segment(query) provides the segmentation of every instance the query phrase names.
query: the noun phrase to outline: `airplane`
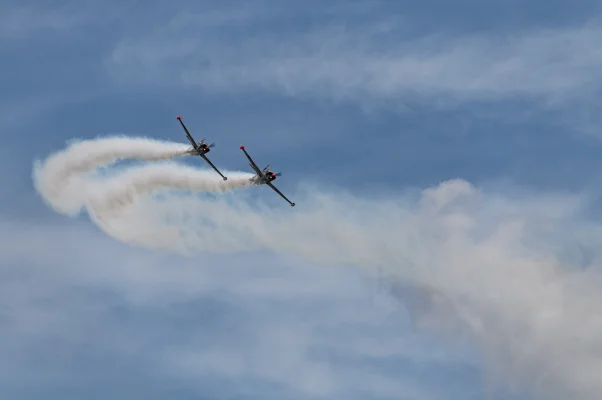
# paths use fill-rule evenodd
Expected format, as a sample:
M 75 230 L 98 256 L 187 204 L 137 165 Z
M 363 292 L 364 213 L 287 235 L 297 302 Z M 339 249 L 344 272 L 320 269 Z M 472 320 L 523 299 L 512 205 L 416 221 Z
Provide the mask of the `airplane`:
M 244 152 L 250 163 L 249 164 L 258 175 L 250 179 L 256 185 L 266 184 L 271 188 L 289 203 L 293 208 L 296 204 L 292 202 L 274 186 L 271 182 L 275 180 L 277 176 L 281 176 L 283 174 L 280 172 L 275 174 L 269 169 L 270 165 L 269 164 L 261 171 L 249 155 L 245 149 L 245 146 L 240 146 L 240 149 Z
M 188 139 L 191 143 L 193 148 L 188 152 L 201 157 L 222 177 L 224 181 L 228 179 L 215 167 L 215 165 L 204 155 L 209 152 L 211 148 L 215 146 L 215 143 L 207 145 L 204 137 L 200 142 L 196 143 L 183 122 L 181 116 L 177 116 L 177 118 L 185 132 Z

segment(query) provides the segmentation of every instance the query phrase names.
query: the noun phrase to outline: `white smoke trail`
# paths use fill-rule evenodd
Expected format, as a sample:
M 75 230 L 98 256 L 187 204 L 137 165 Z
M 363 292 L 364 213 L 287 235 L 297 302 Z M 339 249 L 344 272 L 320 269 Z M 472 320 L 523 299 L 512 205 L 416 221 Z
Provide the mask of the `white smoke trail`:
M 108 179 L 91 180 L 86 191 L 86 201 L 85 205 L 92 220 L 108 235 L 120 241 L 134 245 L 148 246 L 157 249 L 185 251 L 180 236 L 180 230 L 175 227 L 170 227 L 150 214 L 135 220 L 130 219 L 122 220 L 124 209 L 137 203 L 144 197 L 162 189 L 181 189 L 196 192 L 224 192 L 251 186 L 251 180 L 252 174 L 239 172 L 227 172 L 228 180 L 224 181 L 213 170 L 201 170 L 173 163 L 163 163 L 131 168 L 112 178 Z M 155 227 L 162 222 L 166 229 L 157 234 Z
M 159 202 L 147 197 L 115 219 L 101 209 L 93 217 L 105 232 L 122 241 L 155 249 L 167 249 L 179 252 L 197 251 L 266 251 L 297 256 L 320 265 L 357 265 L 381 268 L 411 286 L 431 288 L 452 304 L 435 304 L 416 311 L 431 318 L 423 319 L 431 329 L 466 333 L 482 348 L 487 377 L 493 394 L 501 383 L 539 392 L 547 399 L 582 399 L 599 398 L 602 391 L 599 374 L 602 369 L 602 360 L 599 356 L 602 319 L 596 308 L 602 300 L 599 272 L 576 269 L 559 258 L 565 238 L 564 221 L 577 211 L 577 199 L 547 198 L 523 199 L 520 204 L 509 203 L 505 207 L 496 196 L 488 196 L 464 181 L 452 181 L 424 191 L 417 201 L 366 201 L 345 197 L 341 193 L 331 196 L 314 194 L 305 200 L 303 208 L 291 211 L 264 210 L 218 200 L 173 197 Z
M 224 181 L 213 170 L 202 170 L 174 163 L 161 163 L 130 168 L 112 178 L 90 179 L 86 196 L 88 206 L 92 206 L 97 212 L 114 210 L 118 207 L 133 203 L 139 197 L 153 192 L 160 189 L 182 189 L 197 192 L 223 192 L 234 189 L 247 187 L 251 185 L 250 178 L 254 176 L 248 173 L 236 172 L 228 172 L 228 181 Z
M 80 211 L 85 202 L 81 195 L 86 195 L 79 188 L 85 185 L 85 180 L 81 178 L 80 174 L 91 171 L 99 167 L 108 165 L 123 159 L 133 159 L 149 161 L 165 160 L 186 154 L 189 147 L 185 144 L 160 141 L 144 138 L 110 137 L 71 143 L 66 149 L 51 156 L 42 164 L 37 162 L 34 168 L 34 184 L 37 190 L 53 209 L 63 214 L 74 215 Z
M 58 212 L 72 216 L 77 215 L 83 208 L 87 209 L 93 221 L 108 234 L 119 240 L 141 244 L 139 238 L 145 238 L 137 232 L 134 239 L 117 233 L 124 231 L 119 224 L 120 211 L 125 207 L 133 204 L 142 197 L 161 189 L 183 189 L 191 191 L 214 192 L 222 192 L 251 185 L 250 178 L 254 175 L 246 173 L 229 173 L 229 178 L 226 182 L 212 170 L 201 170 L 173 163 L 146 165 L 130 168 L 112 176 L 92 173 L 100 167 L 106 166 L 119 160 L 129 158 L 150 161 L 165 160 L 186 154 L 188 146 L 180 144 L 139 138 L 118 137 L 73 143 L 65 150 L 52 155 L 43 163 L 37 163 L 34 168 L 33 178 L 35 187 L 49 205 Z M 158 238 L 152 235 L 152 230 L 144 230 L 154 241 L 165 242 L 165 231 Z M 147 217 L 137 222 L 137 229 L 149 222 Z
M 331 197 L 313 193 L 302 209 L 269 212 L 223 201 L 174 198 L 160 202 L 145 195 L 163 187 L 216 192 L 249 185 L 245 175 L 228 173 L 229 181 L 224 181 L 212 171 L 200 171 L 170 164 L 134 168 L 112 177 L 80 177 L 76 172 L 92 170 L 93 164 L 76 163 L 81 155 L 73 154 L 73 160 L 59 153 L 50 159 L 62 159 L 63 163 L 48 163 L 36 173 L 36 188 L 64 187 L 62 191 L 40 191 L 59 210 L 88 209 L 93 220 L 106 233 L 121 241 L 155 249 L 213 251 L 267 250 L 271 252 L 292 254 L 322 265 L 358 265 L 383 268 L 410 285 L 432 288 L 452 301 L 457 311 L 438 307 L 430 314 L 436 322 L 441 322 L 441 315 L 457 314 L 484 349 L 488 376 L 512 384 L 533 386 L 550 399 L 599 399 L 602 392 L 600 346 L 602 318 L 598 310 L 602 297 L 599 261 L 587 269 L 579 269 L 562 260 L 562 247 L 571 241 L 577 219 L 565 226 L 579 210 L 580 198 L 559 198 L 537 197 L 514 203 L 484 193 L 463 181 L 453 181 L 425 190 L 417 201 L 364 201 L 337 194 Z M 584 225 L 577 231 L 596 244 L 600 228 Z M 593 259 L 602 259 L 598 245 L 592 245 Z M 110 153 L 96 159 L 113 160 L 117 153 Z

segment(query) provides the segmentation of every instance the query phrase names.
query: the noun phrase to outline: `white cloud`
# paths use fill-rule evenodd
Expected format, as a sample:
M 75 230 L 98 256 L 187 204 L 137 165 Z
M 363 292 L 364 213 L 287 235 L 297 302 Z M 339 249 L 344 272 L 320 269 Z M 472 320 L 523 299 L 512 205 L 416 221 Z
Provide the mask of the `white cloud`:
M 290 395 L 354 398 L 359 390 L 376 395 L 397 397 L 400 393 L 418 393 L 417 398 L 437 398 L 438 387 L 431 389 L 420 381 L 394 371 L 376 373 L 359 361 L 330 359 L 325 352 L 371 356 L 374 363 L 419 358 L 428 363 L 429 350 L 420 352 L 406 344 L 408 333 L 403 319 L 391 317 L 387 311 L 374 305 L 371 293 L 357 272 L 349 269 L 318 269 L 264 255 L 217 256 L 209 252 L 190 258 L 137 250 L 113 241 L 79 222 L 55 225 L 4 220 L 0 226 L 0 319 L 4 323 L 0 338 L 0 374 L 4 393 L 14 388 L 46 389 L 82 385 L 91 391 L 97 381 L 110 386 L 125 362 L 129 365 L 127 373 L 134 383 L 137 376 L 151 375 L 168 385 L 171 378 L 206 394 L 208 385 L 221 380 L 236 380 L 242 394 L 249 390 L 245 382 L 253 382 L 253 386 L 272 385 Z M 378 344 L 370 344 L 373 334 L 382 338 Z M 352 333 L 345 327 L 360 327 L 360 331 Z M 115 318 L 125 311 L 126 318 Z M 107 363 L 116 370 L 105 370 Z
M 189 14 L 177 16 L 163 28 L 126 37 L 115 48 L 107 60 L 108 69 L 120 85 L 129 82 L 163 84 L 167 76 L 171 85 L 197 86 L 208 92 L 228 93 L 241 91 L 264 90 L 296 97 L 317 97 L 356 102 L 393 101 L 420 96 L 448 96 L 454 99 L 493 99 L 529 96 L 555 102 L 598 89 L 601 76 L 602 53 L 597 45 L 602 29 L 597 23 L 554 29 L 535 29 L 504 35 L 452 37 L 434 32 L 423 32 L 421 36 L 410 36 L 402 32 L 407 24 L 401 17 L 375 21 L 371 24 L 322 26 L 294 32 L 256 29 L 265 24 L 265 18 L 248 21 L 238 29 L 249 34 L 228 33 L 233 21 L 210 23 L 210 16 Z
M 599 354 L 602 320 L 596 306 L 602 301 L 600 266 L 597 258 L 586 268 L 578 264 L 579 249 L 574 248 L 574 237 L 588 238 L 580 244 L 599 257 L 599 240 L 590 233 L 600 226 L 589 222 L 581 215 L 585 199 L 579 196 L 530 195 L 524 198 L 481 191 L 459 179 L 425 190 L 417 203 L 408 198 L 366 201 L 343 195 L 310 194 L 304 199 L 297 193 L 297 207 L 293 210 L 265 210 L 228 202 L 180 198 L 158 203 L 143 201 L 120 217 L 122 225 L 146 217 L 146 228 L 161 237 L 161 221 L 170 220 L 170 229 L 181 226 L 181 238 L 188 241 L 188 247 L 200 254 L 217 248 L 223 251 L 267 251 L 302 258 L 317 265 L 331 266 L 352 265 L 383 269 L 401 281 L 441 295 L 455 310 L 455 323 L 482 348 L 489 378 L 495 383 L 530 389 L 550 399 L 588 399 L 600 396 L 602 389 L 598 377 L 602 369 L 602 359 Z M 433 302 L 432 315 L 423 307 L 417 313 L 432 321 L 425 325 L 444 333 L 449 326 L 449 306 L 442 313 Z M 214 229 L 204 231 L 202 221 L 209 221 Z
M 3 42 L 0 48 L 3 58 L 4 82 L 7 86 L 0 97 L 0 128 L 7 130 L 27 129 L 29 125 L 47 116 L 50 112 L 63 107 L 87 101 L 94 98 L 105 89 L 90 67 L 94 47 L 90 45 L 85 30 L 107 23 L 113 23 L 123 12 L 120 6 L 98 8 L 93 5 L 67 1 L 49 8 L 42 5 L 18 5 L 4 4 L 0 5 L 0 38 Z M 79 46 L 84 42 L 90 53 L 83 55 Z M 94 38 L 95 45 L 101 45 L 102 38 L 97 35 Z M 38 54 L 37 58 L 31 58 L 31 54 Z M 43 62 L 31 61 L 43 58 Z M 79 79 L 76 85 L 72 79 Z
M 46 8 L 29 6 L 25 7 L 22 6 L 13 8 L 7 7 L 3 7 L 2 13 L 0 13 L 0 38 L 9 39 L 20 39 L 29 37 L 35 34 L 52 32 L 55 33 L 65 33 L 97 21 L 98 14 L 93 13 L 91 8 L 85 8 L 77 7 L 75 2 L 72 6 L 66 6 L 55 8 Z

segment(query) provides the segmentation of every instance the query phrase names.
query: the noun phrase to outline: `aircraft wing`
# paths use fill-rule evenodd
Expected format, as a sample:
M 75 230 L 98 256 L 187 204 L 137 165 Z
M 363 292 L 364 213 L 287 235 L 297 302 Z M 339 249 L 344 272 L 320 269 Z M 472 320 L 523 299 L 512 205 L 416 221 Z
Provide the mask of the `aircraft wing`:
M 194 149 L 197 150 L 198 148 L 197 144 L 196 143 L 183 122 L 180 116 L 177 117 L 177 118 L 185 132 L 186 135 L 188 139 L 191 143 Z
M 270 187 L 284 199 L 292 206 L 294 207 L 295 205 L 296 204 L 292 202 L 282 193 L 270 182 L 265 183 Z
M 250 165 L 255 171 L 257 173 L 259 177 L 263 177 L 263 173 L 261 171 L 249 155 L 246 151 L 244 147 L 245 146 L 240 146 L 241 150 L 244 152 L 250 163 Z
M 222 177 L 224 181 L 227 180 L 227 176 L 226 178 L 215 166 L 206 156 L 205 154 L 200 154 L 200 155 L 215 171 Z

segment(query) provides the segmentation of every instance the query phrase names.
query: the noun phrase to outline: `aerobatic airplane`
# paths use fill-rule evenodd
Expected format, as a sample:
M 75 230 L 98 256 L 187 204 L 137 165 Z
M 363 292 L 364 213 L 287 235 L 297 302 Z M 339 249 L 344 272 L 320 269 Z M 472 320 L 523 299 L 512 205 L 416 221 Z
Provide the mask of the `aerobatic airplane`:
M 244 146 L 240 146 L 240 149 L 244 152 L 250 163 L 249 165 L 253 168 L 257 175 L 251 179 L 252 183 L 257 185 L 266 184 L 287 201 L 293 208 L 296 204 L 292 202 L 274 186 L 271 182 L 275 180 L 277 176 L 281 176 L 283 174 L 280 172 L 275 174 L 269 169 L 270 165 L 269 164 L 261 171 L 246 151 Z
M 196 143 L 183 122 L 180 115 L 177 118 L 185 132 L 188 139 L 191 143 L 193 148 L 188 152 L 191 154 L 197 155 L 201 157 L 222 177 L 224 181 L 228 179 L 214 166 L 214 164 L 204 155 L 209 152 L 211 148 L 215 146 L 215 143 L 207 145 L 204 137 L 200 142 Z

